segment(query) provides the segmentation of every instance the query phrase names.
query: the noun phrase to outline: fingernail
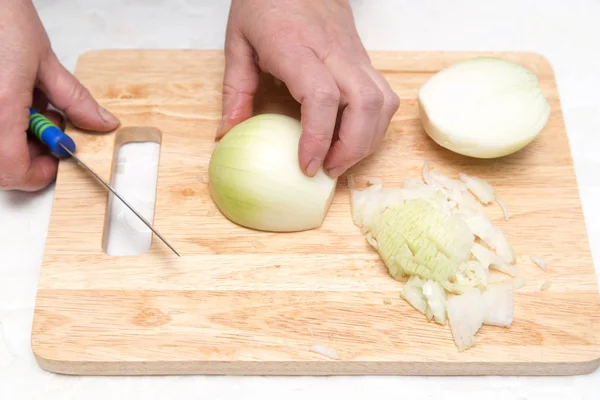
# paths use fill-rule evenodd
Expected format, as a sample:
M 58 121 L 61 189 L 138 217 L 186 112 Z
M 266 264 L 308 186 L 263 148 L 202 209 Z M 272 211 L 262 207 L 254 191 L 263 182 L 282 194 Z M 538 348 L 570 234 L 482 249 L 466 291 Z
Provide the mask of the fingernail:
M 313 157 L 307 166 L 306 170 L 306 174 L 311 177 L 316 175 L 321 166 L 321 162 L 318 158 L 314 158 Z
M 344 168 L 340 167 L 332 167 L 327 170 L 327 174 L 331 177 L 333 178 L 337 178 L 344 173 Z
M 112 114 L 104 108 L 99 106 L 98 111 L 98 112 L 102 119 L 107 123 L 112 125 L 119 124 L 119 120 Z

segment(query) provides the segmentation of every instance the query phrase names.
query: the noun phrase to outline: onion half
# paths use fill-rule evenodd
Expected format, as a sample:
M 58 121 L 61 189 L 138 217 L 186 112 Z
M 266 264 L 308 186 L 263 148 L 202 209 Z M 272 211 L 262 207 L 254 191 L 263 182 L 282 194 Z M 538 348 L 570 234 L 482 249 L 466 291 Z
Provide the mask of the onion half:
M 459 154 L 484 159 L 504 156 L 520 150 L 534 140 L 546 124 L 551 111 L 550 106 L 541 90 L 538 79 L 534 73 L 516 63 L 496 58 L 479 57 L 457 63 L 435 74 L 420 88 L 418 97 L 421 120 L 426 133 L 439 145 Z
M 337 180 L 328 177 L 322 169 L 313 177 L 308 177 L 301 171 L 298 160 L 299 139 L 302 131 L 300 123 L 294 119 L 283 115 L 273 114 L 263 114 L 251 118 L 237 125 L 228 132 L 216 146 L 211 158 L 209 168 L 209 188 L 212 199 L 221 212 L 234 223 L 256 230 L 278 232 L 290 232 L 307 230 L 321 227 L 334 196 Z

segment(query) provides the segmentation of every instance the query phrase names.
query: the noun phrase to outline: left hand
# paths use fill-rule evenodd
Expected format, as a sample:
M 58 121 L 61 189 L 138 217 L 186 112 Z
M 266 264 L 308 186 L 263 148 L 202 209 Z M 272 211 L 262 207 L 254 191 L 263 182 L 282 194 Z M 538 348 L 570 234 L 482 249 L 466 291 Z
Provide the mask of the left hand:
M 371 154 L 382 140 L 393 116 L 399 106 L 399 99 L 383 76 L 373 67 L 356 31 L 351 9 L 348 0 L 232 0 L 225 43 L 226 64 L 223 89 L 223 117 L 217 139 L 226 134 L 230 128 L 252 116 L 252 101 L 258 85 L 258 77 L 261 70 L 274 76 L 284 82 L 292 95 L 301 105 L 301 122 L 303 130 L 299 150 L 299 165 L 307 176 L 314 176 L 322 166 L 331 177 L 337 178 L 354 164 Z M 334 131 L 338 114 L 342 110 L 338 138 L 334 141 Z
M 58 163 L 57 159 L 49 154 L 47 147 L 27 134 L 29 127 L 29 109 L 32 105 L 37 112 L 44 114 L 56 124 L 60 124 L 61 115 L 47 110 L 50 103 L 60 110 L 78 127 L 92 131 L 108 131 L 116 128 L 120 123 L 114 116 L 100 106 L 87 89 L 61 64 L 53 51 L 48 37 L 31 0 L 0 0 L 0 190 L 38 191 L 46 187 L 56 178 Z

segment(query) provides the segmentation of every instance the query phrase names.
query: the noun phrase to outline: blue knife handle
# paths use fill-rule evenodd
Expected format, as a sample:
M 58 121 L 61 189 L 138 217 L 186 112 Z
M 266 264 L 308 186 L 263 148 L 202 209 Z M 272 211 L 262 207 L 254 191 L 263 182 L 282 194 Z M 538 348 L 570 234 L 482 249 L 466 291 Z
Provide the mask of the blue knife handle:
M 32 133 L 43 143 L 48 146 L 52 153 L 61 158 L 69 157 L 69 153 L 64 150 L 60 145 L 61 144 L 74 153 L 76 150 L 76 145 L 72 138 L 66 134 L 43 115 L 30 108 L 29 127 Z

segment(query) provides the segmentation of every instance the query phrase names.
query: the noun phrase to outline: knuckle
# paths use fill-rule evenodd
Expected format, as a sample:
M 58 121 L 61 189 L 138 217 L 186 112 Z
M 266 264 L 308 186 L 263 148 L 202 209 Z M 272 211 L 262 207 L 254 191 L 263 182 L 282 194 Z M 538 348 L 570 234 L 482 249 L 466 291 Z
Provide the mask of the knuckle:
M 310 95 L 314 103 L 323 106 L 338 106 L 340 99 L 340 92 L 338 88 L 333 85 L 329 84 L 318 84 L 312 91 Z
M 259 81 L 256 71 L 249 67 L 243 69 L 241 68 L 234 71 L 230 70 L 227 71 L 225 77 L 223 84 L 223 94 L 230 95 L 245 94 L 243 95 L 253 96 L 256 92 Z
M 71 92 L 70 99 L 72 100 L 72 104 L 76 104 L 80 102 L 82 102 L 87 99 L 91 96 L 89 90 L 78 81 L 74 87 Z
M 369 150 L 369 154 L 366 155 L 368 155 L 372 154 L 379 150 L 381 147 L 385 138 L 387 129 L 376 136 L 371 145 Z
M 367 85 L 359 88 L 357 92 L 356 103 L 359 109 L 363 111 L 379 111 L 383 108 L 384 102 L 384 96 L 382 91 L 375 85 Z
M 347 153 L 348 157 L 347 157 L 350 162 L 356 162 L 361 160 L 369 155 L 371 150 L 367 143 L 363 144 L 360 144 L 349 147 L 347 147 Z
M 331 139 L 331 135 L 326 132 L 325 130 L 321 129 L 307 129 L 305 136 L 303 139 L 303 147 L 316 148 L 321 148 L 328 147 L 330 143 Z
M 370 147 L 367 147 L 361 146 L 357 148 L 356 148 L 352 154 L 352 155 L 355 160 L 359 160 L 369 155 L 371 150 Z
M 388 93 L 387 98 L 385 102 L 388 108 L 395 113 L 399 108 L 400 104 L 400 99 L 398 95 L 392 90 L 391 89 Z

